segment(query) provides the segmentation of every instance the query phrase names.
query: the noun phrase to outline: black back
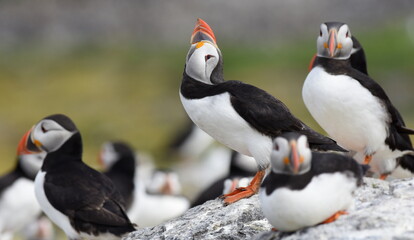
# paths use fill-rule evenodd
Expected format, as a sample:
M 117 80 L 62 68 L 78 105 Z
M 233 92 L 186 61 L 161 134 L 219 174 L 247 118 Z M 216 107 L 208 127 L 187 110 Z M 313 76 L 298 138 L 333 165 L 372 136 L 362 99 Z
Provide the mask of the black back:
M 362 178 L 368 168 L 366 165 L 361 165 L 352 158 L 344 155 L 333 153 L 324 153 L 312 152 L 311 169 L 306 173 L 298 175 L 275 173 L 272 170 L 264 180 L 261 186 L 265 188 L 266 194 L 269 195 L 275 190 L 279 188 L 287 188 L 293 190 L 302 190 L 310 183 L 313 177 L 326 173 L 331 173 L 340 172 L 349 175 L 349 176 L 357 179 L 357 183 L 358 185 L 362 184 Z
M 82 149 L 72 147 L 82 145 L 79 132 L 73 135 L 61 148 L 54 152 L 48 153 L 44 161 L 42 168 L 46 173 L 44 185 L 45 194 L 51 205 L 59 211 L 68 216 L 71 224 L 76 230 L 93 235 L 108 232 L 119 236 L 135 230 L 133 225 L 128 218 L 123 207 L 125 203 L 117 189 L 109 178 L 84 164 L 81 159 Z
M 351 63 L 351 66 L 355 69 L 367 75 L 368 75 L 367 67 L 367 63 L 364 50 L 358 40 L 353 36 L 352 35 L 353 47 L 354 48 L 358 50 L 352 54 L 351 55 L 350 59 Z
M 123 142 L 112 142 L 113 146 L 119 157 L 119 158 L 111 167 L 108 171 L 104 172 L 105 175 L 111 179 L 115 186 L 118 190 L 122 196 L 125 201 L 125 209 L 129 209 L 133 200 L 133 193 L 135 186 L 134 181 L 136 165 L 135 155 L 131 147 L 127 144 Z
M 241 117 L 248 122 L 250 126 L 265 135 L 274 138 L 285 132 L 298 132 L 307 136 L 311 148 L 318 150 L 325 150 L 346 151 L 337 145 L 335 141 L 316 132 L 295 117 L 289 110 L 284 103 L 262 90 L 251 85 L 243 83 L 239 81 L 226 81 L 212 85 L 203 83 L 188 76 L 184 71 L 181 87 L 181 94 L 188 99 L 199 99 L 210 96 L 218 95 L 224 93 L 229 93 L 232 106 Z

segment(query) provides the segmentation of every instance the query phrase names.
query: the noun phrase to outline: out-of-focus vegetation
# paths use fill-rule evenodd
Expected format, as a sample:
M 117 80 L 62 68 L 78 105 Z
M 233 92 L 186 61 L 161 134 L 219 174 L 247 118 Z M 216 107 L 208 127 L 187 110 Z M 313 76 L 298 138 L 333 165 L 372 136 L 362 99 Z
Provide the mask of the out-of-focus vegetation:
M 178 92 L 188 46 L 149 46 L 135 41 L 117 44 L 105 45 L 85 44 L 65 50 L 50 49 L 46 46 L 35 44 L 18 48 L 0 50 L 0 152 L 2 156 L 0 160 L 0 174 L 9 170 L 15 163 L 15 150 L 20 137 L 34 124 L 47 115 L 55 113 L 65 113 L 74 120 L 81 132 L 84 142 L 84 160 L 94 166 L 100 145 L 105 141 L 112 139 L 120 139 L 130 142 L 136 149 L 150 152 L 162 164 L 168 165 L 168 156 L 164 152 L 166 146 L 173 136 L 183 125 L 187 117 L 180 103 Z M 316 50 L 314 35 L 308 39 L 298 39 L 287 43 L 270 46 L 246 46 L 235 41 L 228 43 L 219 42 L 224 58 L 225 79 L 235 79 L 250 83 L 266 90 L 286 103 L 295 115 L 316 129 L 321 130 L 308 113 L 302 101 L 301 90 L 307 71 L 309 61 Z M 393 27 L 369 32 L 353 32 L 363 45 L 367 54 L 369 71 L 372 77 L 381 84 L 404 117 L 409 127 L 414 127 L 413 95 L 414 87 L 414 44 L 409 39 L 404 30 Z

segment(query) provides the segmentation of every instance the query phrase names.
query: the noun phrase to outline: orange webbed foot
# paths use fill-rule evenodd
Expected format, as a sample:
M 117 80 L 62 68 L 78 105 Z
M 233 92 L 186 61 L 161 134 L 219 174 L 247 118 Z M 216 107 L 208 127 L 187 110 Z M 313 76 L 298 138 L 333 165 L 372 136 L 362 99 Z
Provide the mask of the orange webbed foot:
M 339 211 L 337 212 L 333 215 L 321 223 L 322 224 L 330 223 L 335 221 L 342 215 L 346 215 L 349 213 L 345 211 Z
M 240 200 L 244 198 L 246 198 L 250 197 L 258 192 L 261 183 L 265 175 L 265 170 L 261 170 L 263 171 L 258 171 L 250 183 L 247 187 L 241 187 L 236 189 L 232 192 L 228 194 L 222 195 L 220 198 L 224 199 L 224 204 L 227 205 L 231 204 Z

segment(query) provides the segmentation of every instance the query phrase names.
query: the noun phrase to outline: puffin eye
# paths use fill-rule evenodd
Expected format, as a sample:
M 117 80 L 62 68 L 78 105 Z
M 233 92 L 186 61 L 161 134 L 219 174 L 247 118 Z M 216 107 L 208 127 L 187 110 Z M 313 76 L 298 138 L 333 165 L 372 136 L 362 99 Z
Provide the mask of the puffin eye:
M 279 149 L 279 148 L 278 144 L 276 144 L 275 143 L 274 148 L 277 152 Z
M 349 36 L 349 31 L 347 31 L 346 34 L 346 38 L 350 37 Z
M 209 54 L 205 56 L 205 61 L 206 61 L 213 57 L 213 55 L 209 55 Z
M 47 129 L 45 129 L 45 128 L 42 123 L 41 127 L 41 131 L 44 133 L 48 132 L 47 131 Z
M 319 36 L 322 36 L 322 31 L 320 30 Z

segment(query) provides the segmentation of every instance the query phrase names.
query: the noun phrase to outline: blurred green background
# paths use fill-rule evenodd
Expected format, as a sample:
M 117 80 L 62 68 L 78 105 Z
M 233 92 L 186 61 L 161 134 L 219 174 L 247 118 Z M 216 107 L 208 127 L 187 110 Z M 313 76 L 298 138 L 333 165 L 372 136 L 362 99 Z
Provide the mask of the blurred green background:
M 360 40 L 367 54 L 369 74 L 381 84 L 404 117 L 408 126 L 414 127 L 413 94 L 414 58 L 414 26 L 412 1 L 400 1 L 398 5 L 382 1 L 374 8 L 371 2 L 361 4 L 357 1 L 293 1 L 286 3 L 267 1 L 252 2 L 244 1 L 245 6 L 238 5 L 236 1 L 206 3 L 202 1 L 123 1 L 119 2 L 90 0 L 85 2 L 51 1 L 28 2 L 22 1 L 1 1 L 0 6 L 0 117 L 0 174 L 8 171 L 15 165 L 15 150 L 20 137 L 34 124 L 42 118 L 52 113 L 65 113 L 74 120 L 84 137 L 84 160 L 96 168 L 96 158 L 100 145 L 105 141 L 113 139 L 124 139 L 137 149 L 153 154 L 159 165 L 170 165 L 169 158 L 165 150 L 172 138 L 185 124 L 187 117 L 180 103 L 178 93 L 190 36 L 197 17 L 201 17 L 209 23 L 214 30 L 224 57 L 225 79 L 237 79 L 264 89 L 286 103 L 293 113 L 311 126 L 322 131 L 308 113 L 301 99 L 301 88 L 307 73 L 308 63 L 316 50 L 315 41 L 321 22 L 329 20 L 343 21 L 349 23 L 352 33 Z
M 81 132 L 84 143 L 84 160 L 93 167 L 98 167 L 96 160 L 100 145 L 107 140 L 119 139 L 127 141 L 138 150 L 151 153 L 159 166 L 168 166 L 174 163 L 166 151 L 168 144 L 186 124 L 187 118 L 179 99 L 178 92 L 190 37 L 196 20 L 199 16 L 209 23 L 215 33 L 224 57 L 224 78 L 241 80 L 264 89 L 284 102 L 296 116 L 315 129 L 322 131 L 305 108 L 301 95 L 302 84 L 307 75 L 309 62 L 316 50 L 316 39 L 321 22 L 334 20 L 348 23 L 352 32 L 359 40 L 365 49 L 370 75 L 383 86 L 396 107 L 400 110 L 408 126 L 414 129 L 414 2 L 407 0 L 394 1 L 378 0 L 367 1 L 313 0 L 271 1 L 228 0 L 224 1 L 178 0 L 126 0 L 122 1 L 100 0 L 76 1 L 10 1 L 0 1 L 0 154 L 0 175 L 10 171 L 15 164 L 16 147 L 22 135 L 34 124 L 45 116 L 55 113 L 64 113 L 74 120 Z

